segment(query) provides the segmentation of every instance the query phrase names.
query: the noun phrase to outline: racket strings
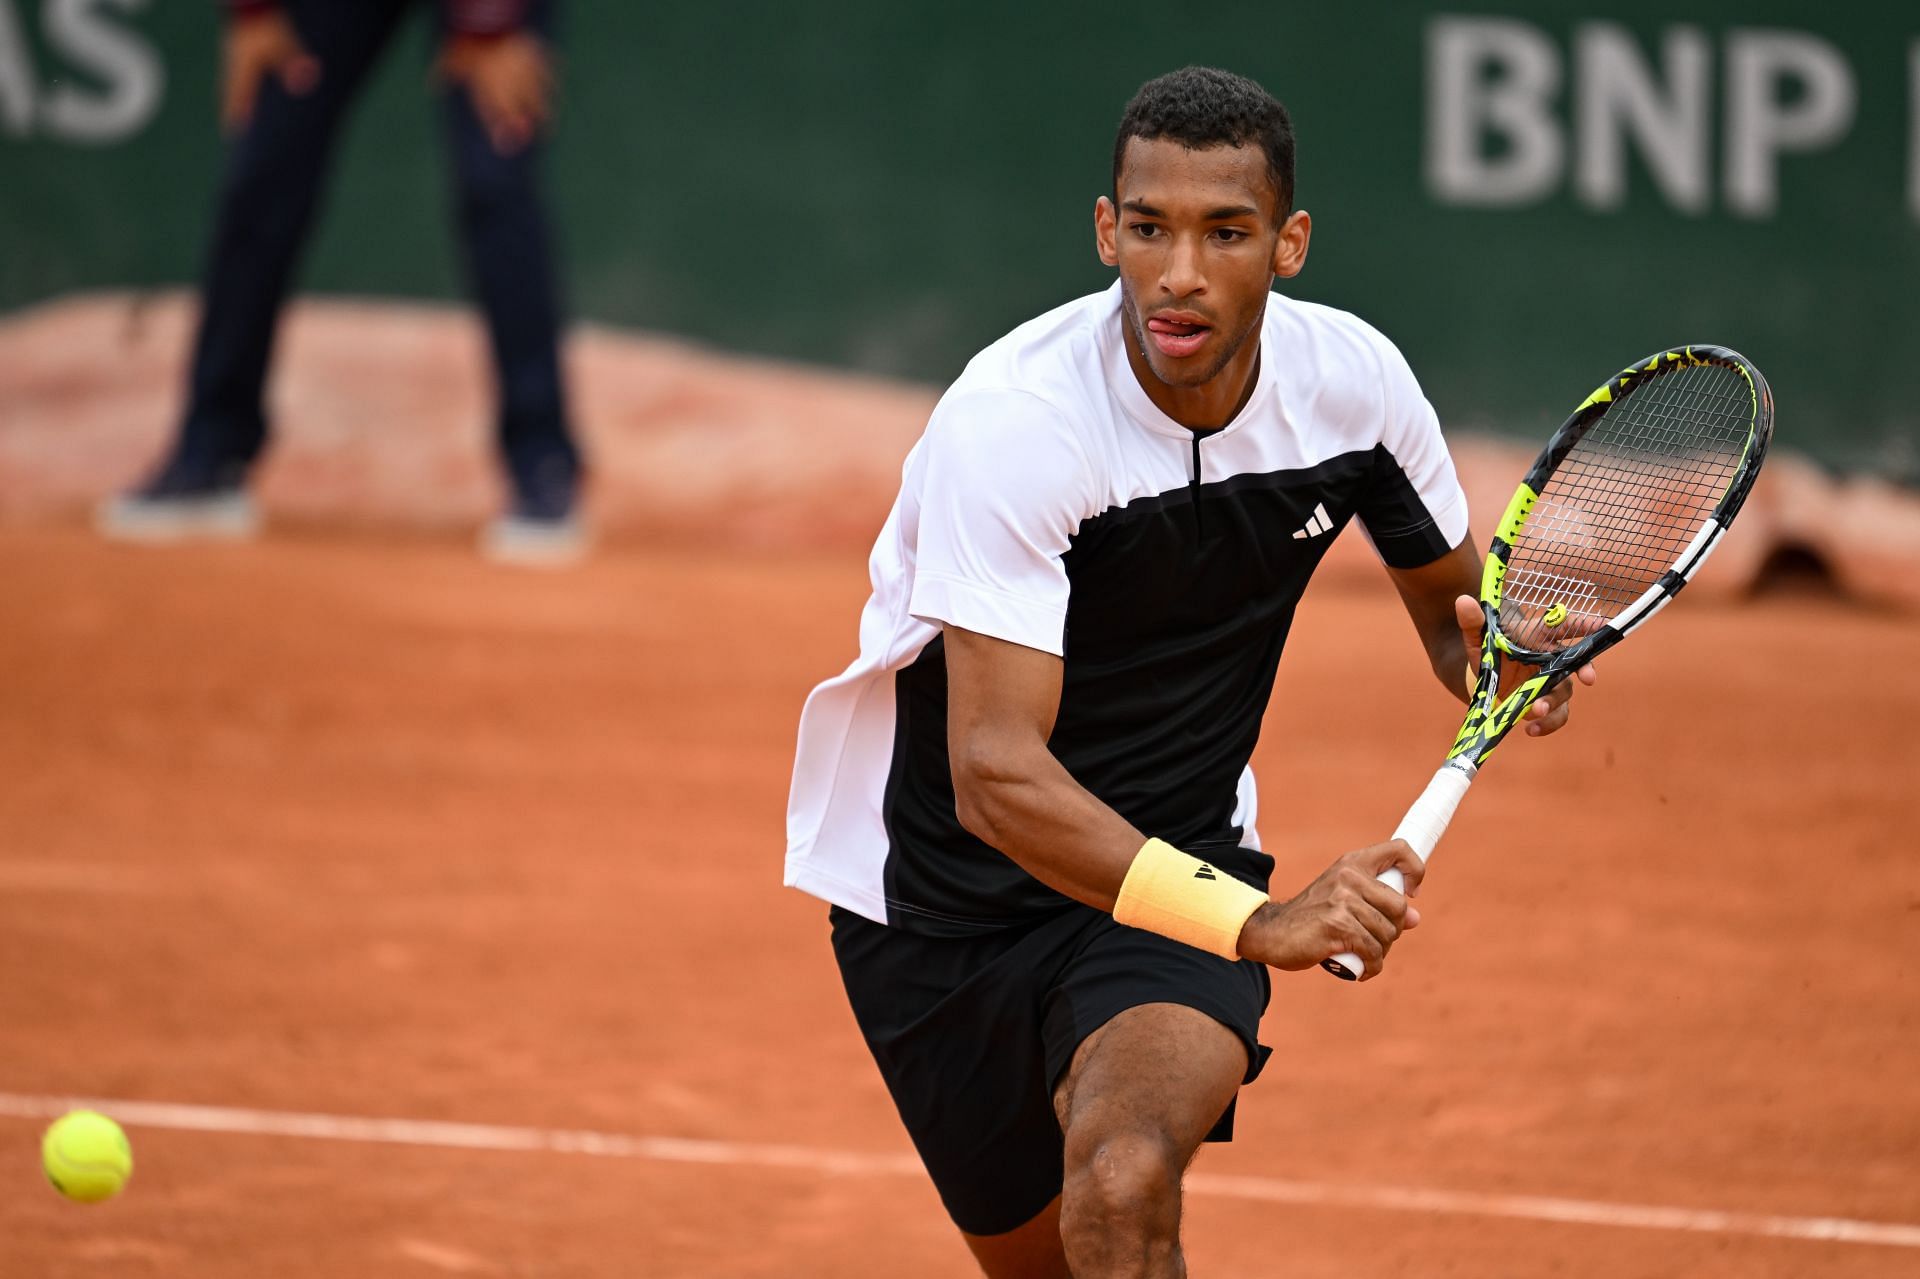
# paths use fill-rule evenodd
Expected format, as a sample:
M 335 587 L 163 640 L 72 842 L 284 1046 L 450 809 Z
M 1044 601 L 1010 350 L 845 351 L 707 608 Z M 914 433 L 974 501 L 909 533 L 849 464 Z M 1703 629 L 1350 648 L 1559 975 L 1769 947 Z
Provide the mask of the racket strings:
M 1752 432 L 1753 389 L 1739 369 L 1724 365 L 1684 366 L 1637 383 L 1586 432 L 1549 477 L 1513 548 L 1502 596 L 1501 625 L 1511 640 L 1525 647 L 1550 652 L 1571 645 L 1625 609 L 1674 566 L 1718 504 L 1737 471 Z

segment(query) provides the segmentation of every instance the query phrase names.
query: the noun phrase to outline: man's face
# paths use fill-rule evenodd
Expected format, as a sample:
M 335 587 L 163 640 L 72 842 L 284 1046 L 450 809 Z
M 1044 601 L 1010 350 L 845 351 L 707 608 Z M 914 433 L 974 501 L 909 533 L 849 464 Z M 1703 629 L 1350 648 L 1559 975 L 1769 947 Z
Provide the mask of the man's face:
M 1265 153 L 1259 146 L 1220 146 L 1192 151 L 1174 140 L 1132 138 L 1123 154 L 1116 203 L 1102 199 L 1095 213 L 1101 259 L 1118 267 L 1123 291 L 1123 309 L 1136 350 L 1154 377 L 1170 388 L 1201 388 L 1234 365 L 1250 366 L 1256 347 L 1236 362 L 1259 325 L 1274 274 L 1294 275 L 1305 255 L 1305 214 L 1279 221 L 1279 197 L 1268 174 Z

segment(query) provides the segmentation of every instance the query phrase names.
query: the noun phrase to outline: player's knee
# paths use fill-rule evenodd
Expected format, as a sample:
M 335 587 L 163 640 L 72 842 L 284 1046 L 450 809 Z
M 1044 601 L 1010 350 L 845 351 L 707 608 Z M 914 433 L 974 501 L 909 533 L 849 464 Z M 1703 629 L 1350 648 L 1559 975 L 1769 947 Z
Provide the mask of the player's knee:
M 1070 1238 L 1075 1229 L 1157 1236 L 1177 1227 L 1183 1162 L 1170 1140 L 1158 1133 L 1133 1131 L 1068 1137 L 1063 1195 L 1063 1232 Z

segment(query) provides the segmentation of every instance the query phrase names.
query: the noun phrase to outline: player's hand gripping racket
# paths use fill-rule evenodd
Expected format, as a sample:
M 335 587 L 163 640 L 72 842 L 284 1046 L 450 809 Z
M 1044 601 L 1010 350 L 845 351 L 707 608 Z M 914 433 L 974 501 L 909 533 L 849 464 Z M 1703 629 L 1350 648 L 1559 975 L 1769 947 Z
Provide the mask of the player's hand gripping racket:
M 1552 437 L 1515 493 L 1490 544 L 1479 591 L 1485 626 L 1476 686 L 1467 715 L 1445 762 L 1393 833 L 1426 862 L 1481 765 L 1533 703 L 1662 608 L 1697 571 L 1739 510 L 1754 482 L 1771 438 L 1774 405 L 1766 380 L 1748 360 L 1728 348 L 1700 345 L 1664 351 L 1627 368 L 1590 395 Z M 1501 655 L 1536 669 L 1503 699 L 1499 694 Z M 1358 956 L 1347 952 L 1323 961 L 1323 968 L 1349 981 L 1364 971 Z M 1400 871 L 1390 868 L 1379 878 L 1397 891 L 1405 889 Z

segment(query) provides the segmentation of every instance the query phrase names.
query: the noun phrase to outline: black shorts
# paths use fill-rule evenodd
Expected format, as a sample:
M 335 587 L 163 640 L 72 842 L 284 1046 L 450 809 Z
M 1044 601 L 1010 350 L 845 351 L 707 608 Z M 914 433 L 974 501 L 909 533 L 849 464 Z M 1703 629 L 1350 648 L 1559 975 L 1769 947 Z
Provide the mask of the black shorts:
M 1142 1004 L 1169 1003 L 1201 1010 L 1238 1034 L 1249 1053 L 1245 1083 L 1257 1077 L 1269 1052 L 1255 1037 L 1270 994 L 1269 973 L 1260 963 L 1228 961 L 1163 937 L 1117 923 L 1103 912 L 1078 905 L 1040 922 L 977 936 L 939 939 L 880 925 L 839 907 L 832 908 L 833 945 L 852 1009 L 917 1150 L 955 1224 L 971 1235 L 1006 1233 L 1038 1215 L 1062 1189 L 1064 1141 L 1051 1096 L 1080 1043 L 1117 1014 Z M 1230 1141 L 1234 1106 L 1230 1104 L 1208 1141 Z

